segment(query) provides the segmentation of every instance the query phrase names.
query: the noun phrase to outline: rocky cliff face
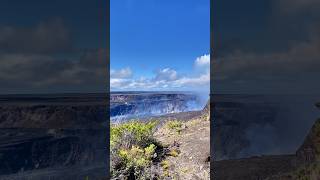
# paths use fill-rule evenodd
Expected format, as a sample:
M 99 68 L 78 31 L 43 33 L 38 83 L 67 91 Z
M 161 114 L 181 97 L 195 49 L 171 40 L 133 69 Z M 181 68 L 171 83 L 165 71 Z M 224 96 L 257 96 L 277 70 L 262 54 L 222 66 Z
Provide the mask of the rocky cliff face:
M 297 150 L 296 154 L 282 155 L 277 155 L 259 156 L 247 158 L 239 159 L 234 159 L 218 161 L 214 162 L 215 175 L 215 179 L 231 180 L 235 179 L 244 180 L 254 180 L 258 179 L 273 180 L 282 180 L 284 179 L 289 180 L 304 179 L 317 180 L 320 176 L 320 171 L 319 160 L 320 154 L 319 147 L 320 131 L 319 127 L 320 123 L 319 119 L 314 125 L 307 136 L 301 147 Z
M 198 110 L 202 109 L 204 105 L 196 95 L 192 94 L 184 93 L 186 94 L 180 93 L 159 93 L 155 92 L 149 93 L 143 92 L 145 93 L 115 93 L 111 94 L 110 101 L 110 115 L 112 119 L 124 119 L 132 117 L 137 117 L 150 116 L 161 115 L 170 113 L 174 113 Z
M 5 128 L 97 128 L 102 127 L 102 125 L 106 123 L 106 106 L 102 105 L 63 105 L 21 105 L 18 104 L 14 105 L 0 105 L 0 127 Z
M 0 179 L 83 179 L 87 176 L 91 179 L 100 179 L 106 175 L 108 167 L 107 158 L 108 153 L 106 148 L 109 142 L 106 137 L 108 119 L 105 100 L 103 94 L 99 99 L 96 95 L 92 100 L 92 97 L 87 95 L 80 95 L 69 97 L 41 97 L 40 99 L 32 97 L 14 98 L 0 98 Z
M 298 163 L 301 164 L 319 163 L 320 159 L 320 119 L 318 119 L 312 127 L 310 131 L 306 137 L 303 143 L 297 151 L 296 154 L 298 159 Z M 320 110 L 320 103 L 317 103 L 316 105 Z
M 255 152 L 254 146 L 256 145 L 254 141 L 250 139 L 249 135 L 250 131 L 254 131 L 256 129 L 262 129 L 275 122 L 276 110 L 271 106 L 265 104 L 253 103 L 245 104 L 247 103 L 229 102 L 215 102 L 214 104 L 213 113 L 214 129 L 212 130 L 214 139 L 212 140 L 214 145 L 215 158 L 218 160 L 223 159 L 228 159 L 244 157 L 254 153 L 259 153 L 258 150 Z
M 266 96 L 260 95 L 216 95 L 213 97 L 214 107 L 212 108 L 213 118 L 213 129 L 211 130 L 214 138 L 212 140 L 216 160 L 228 159 L 243 158 L 264 154 L 289 154 L 294 153 L 301 144 L 318 115 L 318 110 L 313 106 L 317 98 L 312 96 L 290 96 L 270 95 Z
M 318 119 L 313 126 L 310 131 L 305 140 L 301 146 L 297 151 L 296 153 L 297 157 L 297 163 L 300 164 L 304 164 L 319 163 L 320 159 L 320 119 Z
M 235 179 L 244 180 L 254 180 L 258 179 L 271 180 L 290 180 L 303 179 L 318 180 L 320 176 L 320 167 L 319 163 L 320 159 L 320 119 L 318 119 L 311 128 L 301 146 L 297 150 L 295 154 L 291 154 L 258 156 L 248 158 L 236 159 L 223 160 L 214 162 L 215 175 L 215 179 L 231 180 Z
M 1 160 L 0 169 L 1 175 L 27 171 L 32 170 L 37 170 L 45 168 L 63 166 L 67 168 L 75 165 L 90 166 L 94 164 L 98 164 L 103 165 L 104 161 L 100 158 L 106 158 L 105 144 L 106 140 L 104 130 L 69 130 L 47 129 L 15 129 L 1 129 L 0 134 L 0 162 Z

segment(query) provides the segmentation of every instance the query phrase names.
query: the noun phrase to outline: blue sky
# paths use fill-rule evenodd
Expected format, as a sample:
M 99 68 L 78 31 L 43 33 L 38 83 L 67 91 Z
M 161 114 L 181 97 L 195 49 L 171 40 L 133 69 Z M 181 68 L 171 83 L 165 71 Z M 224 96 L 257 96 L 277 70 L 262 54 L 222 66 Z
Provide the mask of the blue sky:
M 210 11 L 209 0 L 183 0 L 178 1 L 164 0 L 111 0 L 110 43 L 111 79 L 111 90 L 184 90 L 209 89 L 209 83 L 208 79 L 209 65 L 208 59 L 210 36 Z M 202 84 L 201 88 L 197 88 Z M 196 81 L 201 81 L 200 84 Z

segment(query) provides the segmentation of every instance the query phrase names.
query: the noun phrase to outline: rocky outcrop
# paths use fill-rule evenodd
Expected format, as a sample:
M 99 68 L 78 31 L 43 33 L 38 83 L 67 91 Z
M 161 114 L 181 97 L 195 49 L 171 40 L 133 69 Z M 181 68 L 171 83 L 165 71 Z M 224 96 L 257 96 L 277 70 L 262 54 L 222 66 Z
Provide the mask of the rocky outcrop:
M 319 120 L 315 122 L 315 123 L 311 129 L 304 142 L 300 148 L 298 149 L 296 153 L 297 157 L 297 163 L 300 164 L 310 164 L 316 162 L 320 160 L 320 118 Z
M 202 111 L 203 114 L 205 114 L 209 115 L 210 113 L 210 101 L 209 99 Z

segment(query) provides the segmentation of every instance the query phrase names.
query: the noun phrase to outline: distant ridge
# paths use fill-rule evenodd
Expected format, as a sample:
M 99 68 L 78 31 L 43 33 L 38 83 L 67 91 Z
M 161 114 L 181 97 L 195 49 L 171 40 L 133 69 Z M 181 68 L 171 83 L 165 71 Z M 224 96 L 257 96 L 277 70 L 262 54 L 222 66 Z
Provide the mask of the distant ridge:
M 59 93 L 55 94 L 16 94 L 0 95 L 0 104 L 13 104 L 22 105 L 26 103 L 29 104 L 45 104 L 43 105 L 49 104 L 70 103 L 76 103 L 74 104 L 81 103 L 92 103 L 105 104 L 109 102 L 107 98 L 107 94 L 103 93 L 63 93 L 57 94 Z
M 111 91 L 110 93 L 111 95 L 116 94 L 193 94 L 197 92 L 189 91 Z

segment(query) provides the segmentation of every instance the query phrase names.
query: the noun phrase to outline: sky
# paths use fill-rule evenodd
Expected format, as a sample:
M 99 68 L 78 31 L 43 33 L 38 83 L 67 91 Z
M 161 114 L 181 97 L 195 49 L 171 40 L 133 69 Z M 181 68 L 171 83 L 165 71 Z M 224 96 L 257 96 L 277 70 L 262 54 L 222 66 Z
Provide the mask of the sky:
M 109 28 L 107 22 L 107 14 L 109 9 L 105 0 L 70 0 L 66 1 L 62 0 L 49 1 L 33 0 L 24 1 L 20 0 L 1 0 L 0 6 L 0 94 L 58 93 L 93 92 L 106 92 L 107 82 L 107 43 L 107 31 Z
M 176 90 L 197 91 L 209 91 L 210 77 L 209 73 L 210 59 L 209 51 L 210 35 L 210 0 L 178 0 L 174 1 L 170 0 L 111 0 L 110 5 L 110 59 L 111 63 L 110 76 L 110 83 L 111 91 L 130 91 L 134 90 L 143 91 L 161 90 L 166 91 Z
M 320 10 L 320 1 L 316 0 L 262 0 L 258 1 L 250 0 L 226 0 L 222 1 L 213 1 L 213 22 L 212 26 L 214 39 L 214 60 L 211 67 L 212 75 L 213 93 L 225 94 L 319 94 L 320 90 L 319 78 L 320 76 Z

